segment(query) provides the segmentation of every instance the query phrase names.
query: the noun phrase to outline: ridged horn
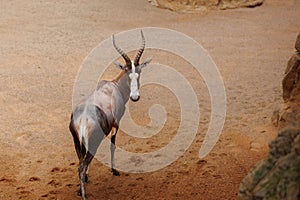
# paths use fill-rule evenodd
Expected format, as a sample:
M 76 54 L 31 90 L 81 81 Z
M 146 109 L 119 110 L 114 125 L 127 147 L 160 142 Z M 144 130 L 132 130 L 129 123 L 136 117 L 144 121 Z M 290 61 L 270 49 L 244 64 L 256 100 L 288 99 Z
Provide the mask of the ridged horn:
M 134 63 L 135 66 L 138 66 L 139 64 L 140 59 L 145 48 L 145 40 L 144 35 L 142 30 L 141 29 L 142 44 L 135 58 Z
M 130 67 L 131 65 L 131 61 L 127 54 L 119 47 L 116 45 L 115 39 L 114 35 L 112 35 L 113 45 L 118 52 L 124 59 L 126 63 L 127 64 L 125 65 Z

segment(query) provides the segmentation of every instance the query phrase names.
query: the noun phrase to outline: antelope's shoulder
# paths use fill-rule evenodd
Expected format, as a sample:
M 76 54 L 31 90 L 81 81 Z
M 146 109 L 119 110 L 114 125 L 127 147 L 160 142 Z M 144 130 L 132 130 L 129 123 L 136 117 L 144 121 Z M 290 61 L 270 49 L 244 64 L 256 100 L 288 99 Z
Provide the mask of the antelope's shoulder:
M 105 80 L 101 80 L 97 85 L 96 90 L 98 90 L 104 92 L 111 91 L 117 87 L 117 86 L 116 82 L 112 81 Z

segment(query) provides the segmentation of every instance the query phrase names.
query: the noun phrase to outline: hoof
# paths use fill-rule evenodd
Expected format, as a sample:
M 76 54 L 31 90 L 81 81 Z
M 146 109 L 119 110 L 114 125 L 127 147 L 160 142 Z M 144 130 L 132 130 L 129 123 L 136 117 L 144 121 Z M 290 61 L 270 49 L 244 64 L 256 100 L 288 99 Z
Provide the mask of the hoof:
M 112 169 L 112 172 L 114 176 L 120 176 L 120 174 L 116 169 Z
M 77 192 L 77 195 L 81 197 L 83 199 L 81 200 L 86 200 L 88 198 L 86 196 L 82 197 L 81 189 L 80 188 Z

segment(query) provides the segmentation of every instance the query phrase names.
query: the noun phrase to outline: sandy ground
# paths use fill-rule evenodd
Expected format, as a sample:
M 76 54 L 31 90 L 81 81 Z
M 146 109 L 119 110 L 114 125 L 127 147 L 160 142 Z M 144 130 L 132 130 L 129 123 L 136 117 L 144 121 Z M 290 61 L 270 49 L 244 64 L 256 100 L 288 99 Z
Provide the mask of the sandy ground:
M 0 0 L 0 94 L 1 116 L 0 199 L 79 199 L 76 193 L 78 188 L 77 161 L 72 139 L 68 129 L 69 117 L 72 107 L 72 88 L 81 63 L 91 50 L 103 40 L 118 32 L 139 27 L 150 26 L 170 28 L 184 33 L 192 37 L 206 48 L 216 63 L 224 80 L 227 94 L 227 117 L 221 138 L 211 153 L 203 159 L 198 159 L 198 152 L 203 140 L 203 135 L 207 130 L 210 114 L 210 100 L 209 95 L 201 77 L 190 70 L 188 64 L 174 61 L 171 55 L 152 51 L 147 53 L 181 71 L 183 75 L 189 78 L 199 100 L 202 114 L 197 135 L 193 143 L 181 158 L 166 168 L 150 173 L 133 174 L 123 172 L 120 177 L 112 177 L 110 169 L 97 160 L 93 161 L 90 172 L 90 181 L 87 186 L 89 199 L 235 199 L 237 194 L 240 182 L 254 164 L 266 156 L 268 143 L 276 134 L 276 129 L 271 125 L 270 117 L 274 109 L 281 104 L 281 82 L 287 61 L 294 51 L 293 47 L 300 25 L 300 2 L 296 0 L 267 0 L 263 6 L 257 8 L 216 11 L 198 14 L 181 14 L 155 8 L 148 4 L 145 0 L 85 1 L 76 0 L 64 1 Z M 142 124 L 149 122 L 146 104 L 159 103 L 165 106 L 169 117 L 166 126 L 158 135 L 146 141 L 132 138 L 120 131 L 116 144 L 131 151 L 142 152 L 152 151 L 164 146 L 169 140 L 169 134 L 179 126 L 178 105 L 174 96 L 160 88 L 154 90 L 146 87 L 141 89 L 142 95 L 141 99 L 137 104 L 130 103 L 130 109 L 137 112 L 134 117 Z

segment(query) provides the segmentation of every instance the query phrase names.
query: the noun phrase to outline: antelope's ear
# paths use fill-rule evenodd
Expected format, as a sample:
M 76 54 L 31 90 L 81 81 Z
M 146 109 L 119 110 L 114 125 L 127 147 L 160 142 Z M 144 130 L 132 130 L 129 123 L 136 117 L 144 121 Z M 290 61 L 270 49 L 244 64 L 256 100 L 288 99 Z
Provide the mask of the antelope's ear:
M 146 66 L 152 61 L 152 57 L 147 58 L 144 62 L 143 61 L 140 65 L 140 68 L 142 68 Z
M 122 65 L 122 64 L 117 61 L 114 62 L 114 63 L 116 67 L 117 67 L 122 70 L 125 70 L 126 68 L 126 67 Z

